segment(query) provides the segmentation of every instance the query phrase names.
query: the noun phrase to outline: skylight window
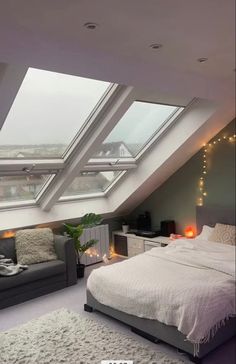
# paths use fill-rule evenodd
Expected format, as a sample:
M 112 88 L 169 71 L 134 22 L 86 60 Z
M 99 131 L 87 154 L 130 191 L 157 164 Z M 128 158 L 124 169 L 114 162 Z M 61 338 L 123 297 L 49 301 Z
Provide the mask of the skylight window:
M 36 197 L 42 189 L 46 182 L 50 176 L 48 175 L 34 174 L 36 175 L 18 176 L 0 176 L 0 206 L 2 203 L 9 202 L 26 201 L 31 200 L 35 200 Z
M 139 101 L 135 101 L 121 119 L 112 131 L 104 141 L 99 149 L 93 157 L 94 158 L 123 158 L 136 157 L 153 136 L 157 133 L 174 114 L 183 109 L 175 106 L 164 105 Z
M 177 118 L 184 108 L 174 106 L 135 100 L 137 93 L 133 87 L 115 84 L 47 71 L 29 68 L 7 117 L 0 131 L 0 208 L 11 207 L 37 203 L 42 210 L 48 211 L 59 201 L 83 199 L 108 195 L 123 175 L 129 176 L 129 171 L 139 167 L 139 159 L 149 148 Z
M 116 179 L 122 172 L 118 171 L 99 171 L 101 172 L 93 171 L 88 172 L 81 172 L 80 176 L 77 176 L 71 184 L 66 190 L 63 195 L 64 197 L 85 195 L 97 193 L 104 193 L 108 188 Z
M 12 106 L 10 111 L 0 132 L 0 158 L 56 158 L 61 157 L 83 125 L 89 115 L 108 89 L 109 83 L 101 81 L 36 69 L 29 68 Z

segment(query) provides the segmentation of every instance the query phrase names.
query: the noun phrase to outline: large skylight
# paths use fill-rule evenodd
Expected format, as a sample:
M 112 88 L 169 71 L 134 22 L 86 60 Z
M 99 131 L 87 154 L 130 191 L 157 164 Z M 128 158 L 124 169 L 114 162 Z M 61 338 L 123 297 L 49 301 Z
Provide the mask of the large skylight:
M 177 118 L 183 108 L 175 106 L 135 100 L 137 94 L 133 87 L 118 85 L 90 79 L 47 71 L 29 68 L 0 132 L 0 208 L 10 207 L 18 207 L 22 205 L 37 203 L 42 210 L 48 211 L 59 201 L 82 199 L 104 196 L 114 192 L 112 187 L 129 177 L 130 170 L 139 169 L 139 159 L 149 148 Z
M 84 123 L 86 119 L 107 90 L 110 83 L 101 81 L 36 69 L 29 68 L 12 106 L 3 126 L 0 132 L 0 158 L 56 158 L 61 157 Z
M 112 131 L 104 141 L 94 157 L 105 158 L 119 158 L 136 157 L 146 144 L 158 131 L 172 115 L 180 109 L 179 107 L 159 104 L 137 101 L 135 101 L 131 106 Z
M 3 203 L 8 202 L 23 201 L 34 200 L 45 184 L 49 177 L 49 175 L 39 175 L 35 175 L 19 176 L 0 176 L 0 206 L 2 202 Z
M 95 172 L 82 172 L 79 177 L 78 175 L 74 180 L 68 188 L 64 192 L 63 196 L 77 196 L 81 195 L 105 192 L 107 188 L 111 185 L 121 172 L 119 171 L 103 171 L 99 172 L 93 171 Z

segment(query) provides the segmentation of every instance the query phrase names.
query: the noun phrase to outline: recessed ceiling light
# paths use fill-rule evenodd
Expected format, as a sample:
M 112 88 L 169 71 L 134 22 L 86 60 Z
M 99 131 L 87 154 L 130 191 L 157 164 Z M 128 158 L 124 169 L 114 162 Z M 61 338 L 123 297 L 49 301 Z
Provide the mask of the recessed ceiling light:
M 88 22 L 83 25 L 83 26 L 90 30 L 92 30 L 96 29 L 99 25 L 99 24 L 91 22 Z
M 156 49 L 160 49 L 163 45 L 162 44 L 154 43 L 155 44 L 151 44 L 149 47 L 156 50 Z
M 203 63 L 207 61 L 208 59 L 209 58 L 205 58 L 203 57 L 196 60 L 200 63 Z

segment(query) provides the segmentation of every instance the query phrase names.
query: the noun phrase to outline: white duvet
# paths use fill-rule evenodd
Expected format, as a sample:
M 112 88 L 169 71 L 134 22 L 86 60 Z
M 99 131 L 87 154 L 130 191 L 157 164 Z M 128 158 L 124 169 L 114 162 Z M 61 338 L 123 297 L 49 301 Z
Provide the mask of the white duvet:
M 235 314 L 235 247 L 229 245 L 192 239 L 181 239 L 164 248 L 154 248 L 144 253 L 120 263 L 102 267 L 93 271 L 88 279 L 87 288 L 98 301 L 103 304 L 124 312 L 140 317 L 157 320 L 168 325 L 176 326 L 180 332 L 187 336 L 188 340 L 197 345 L 207 341 L 227 319 Z

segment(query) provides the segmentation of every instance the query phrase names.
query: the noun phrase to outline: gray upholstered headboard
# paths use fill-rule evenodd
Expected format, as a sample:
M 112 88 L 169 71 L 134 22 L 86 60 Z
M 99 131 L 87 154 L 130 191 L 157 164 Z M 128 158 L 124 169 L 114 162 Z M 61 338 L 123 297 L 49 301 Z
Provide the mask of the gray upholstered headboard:
M 196 214 L 197 230 L 198 234 L 201 232 L 203 225 L 213 226 L 217 223 L 227 224 L 231 225 L 235 225 L 235 209 L 231 209 L 216 207 L 211 207 L 197 206 L 196 209 Z

